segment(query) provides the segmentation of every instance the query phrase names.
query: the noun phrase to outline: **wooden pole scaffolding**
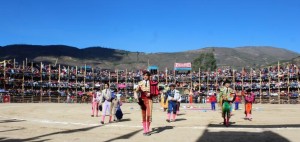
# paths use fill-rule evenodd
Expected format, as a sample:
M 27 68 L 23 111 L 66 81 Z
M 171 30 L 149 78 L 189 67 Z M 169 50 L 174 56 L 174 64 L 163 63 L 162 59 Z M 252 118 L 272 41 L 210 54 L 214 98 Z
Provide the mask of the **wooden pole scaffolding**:
M 159 70 L 157 70 L 157 72 L 158 82 L 160 82 L 160 77 Z
M 296 67 L 296 71 L 297 83 L 298 87 L 297 85 L 298 89 L 298 102 L 300 102 L 300 96 L 299 98 L 300 91 L 300 87 L 299 76 L 300 78 L 299 73 L 299 69 L 297 65 Z
M 190 74 L 190 78 L 191 80 L 190 85 L 191 83 L 191 89 L 192 87 L 194 91 L 195 90 L 195 86 L 193 85 L 192 74 L 191 72 Z
M 244 91 L 244 80 L 245 68 L 243 66 L 242 73 L 242 91 Z
M 49 76 L 48 77 L 48 81 L 49 85 L 52 83 L 51 80 L 51 64 L 49 64 L 48 67 L 49 68 L 48 71 Z M 48 98 L 50 101 L 51 103 L 51 86 L 48 86 L 49 87 L 48 92 L 49 90 L 48 94 Z
M 23 72 L 25 72 L 25 62 L 23 60 Z
M 199 66 L 199 73 L 198 71 L 199 80 L 198 87 L 199 85 L 198 89 L 200 93 L 201 91 L 201 75 L 200 71 L 201 71 Z
M 86 93 L 86 87 L 85 89 L 86 79 L 86 67 L 87 67 L 85 63 L 84 77 L 83 75 L 84 79 L 84 88 L 83 86 L 84 90 L 84 93 Z
M 218 69 L 216 69 L 216 78 L 215 82 L 216 92 L 214 93 L 217 93 L 220 85 L 219 83 L 219 79 L 220 75 L 218 71 Z
M 251 68 L 250 71 L 250 87 L 252 91 L 253 89 L 253 68 Z M 252 92 L 254 92 L 253 90 Z
M 61 77 L 60 78 L 61 71 L 61 67 L 59 63 L 58 76 L 58 83 L 60 83 Z
M 165 75 L 166 80 L 166 84 L 168 84 L 168 71 L 167 67 L 165 73 L 166 77 Z
M 110 73 L 111 74 L 109 70 L 109 75 L 108 80 L 109 80 L 109 84 L 111 84 L 111 80 L 110 82 L 111 78 L 111 77 Z
M 95 86 L 95 79 L 94 68 L 92 68 L 92 74 L 93 84 L 92 89 L 94 92 Z
M 24 103 L 25 88 L 24 86 L 25 84 L 24 85 L 25 79 L 24 75 L 25 69 L 25 65 L 24 67 L 25 62 L 23 60 L 23 71 L 22 75 L 23 73 L 22 77 L 23 75 L 22 80 L 22 90 L 23 94 L 22 92 L 22 99 Z
M 260 102 L 262 105 L 262 94 L 263 96 L 262 91 L 262 72 L 260 70 Z
M 233 70 L 233 75 L 232 73 L 233 79 L 232 77 L 233 86 L 233 90 L 236 90 L 235 75 L 235 70 Z
M 278 77 L 278 84 L 280 85 L 280 76 L 279 78 L 280 69 L 279 60 L 278 63 L 278 68 L 277 66 L 278 70 L 278 73 L 277 71 L 278 75 L 277 74 Z M 279 85 L 278 87 L 278 103 L 279 105 L 281 100 L 280 99 L 280 87 Z
M 287 81 L 288 81 L 287 85 L 288 89 L 288 97 L 287 95 L 288 99 L 288 104 L 290 104 L 290 95 L 289 97 L 290 91 L 290 75 L 289 66 L 288 64 L 288 68 Z
M 75 90 L 76 96 L 75 94 L 76 102 L 77 104 L 78 102 L 78 70 L 77 72 L 78 68 L 76 65 L 75 72 Z
M 43 90 L 42 85 L 43 81 L 42 76 L 43 78 L 42 66 L 42 62 L 40 62 L 40 93 L 41 91 L 40 96 L 40 102 L 42 102 Z
M 253 68 L 251 68 L 250 73 L 250 85 L 251 91 L 253 88 L 252 89 L 253 82 Z
M 119 70 L 117 69 L 115 70 L 117 78 L 116 79 L 116 89 L 119 90 L 118 85 L 119 87 Z M 116 91 L 115 93 L 117 93 Z M 126 85 L 127 85 L 127 84 L 126 83 Z
M 4 77 L 4 87 L 3 85 L 5 91 L 6 89 L 6 60 L 4 60 L 4 71 L 3 69 Z
M 34 88 L 33 88 L 33 82 L 35 81 L 33 80 L 34 72 L 33 72 L 33 62 L 31 62 L 31 82 L 32 84 L 31 84 L 31 89 L 33 91 Z M 37 94 L 34 94 L 37 95 Z M 37 93 L 35 92 L 35 93 Z
M 242 71 L 241 78 L 241 82 L 242 86 L 241 84 L 242 87 L 241 94 L 241 98 L 245 98 L 244 97 L 242 94 L 244 94 L 244 79 L 245 69 L 243 66 Z
M 16 63 L 16 62 L 14 57 L 14 63 L 13 67 L 15 70 L 16 66 L 15 67 Z
M 176 82 L 176 74 L 175 67 L 173 72 L 174 74 L 175 84 Z M 176 85 L 176 87 L 177 87 L 177 86 Z
M 268 69 L 268 79 L 269 83 L 268 81 L 269 85 L 269 103 L 271 103 L 271 79 L 270 70 L 270 66 Z
M 119 83 L 119 72 L 117 68 L 116 72 L 117 76 L 117 86 Z
M 128 75 L 127 77 L 128 71 L 126 68 L 125 78 L 125 82 L 126 86 L 125 89 L 125 95 L 127 99 L 128 94 L 127 85 Z
M 209 75 L 210 75 L 208 71 L 207 72 L 206 84 L 207 90 L 206 90 L 208 94 L 209 91 L 209 84 L 208 86 L 209 82 Z
M 68 83 L 70 83 L 70 67 L 68 65 L 67 72 L 67 79 Z M 67 86 L 67 92 L 71 94 L 74 92 L 70 93 L 70 89 L 69 88 L 71 87 Z M 74 103 L 73 100 L 72 98 L 72 103 Z M 70 84 L 68 84 L 68 85 L 69 85 Z M 72 97 L 73 99 L 73 96 Z
M 58 72 L 58 90 L 62 91 L 60 89 L 60 78 L 61 68 L 59 63 Z M 60 103 L 60 98 L 61 98 L 59 94 L 58 99 L 58 103 Z M 56 73 L 55 75 L 57 75 Z M 49 99 L 49 101 L 50 101 L 50 100 Z

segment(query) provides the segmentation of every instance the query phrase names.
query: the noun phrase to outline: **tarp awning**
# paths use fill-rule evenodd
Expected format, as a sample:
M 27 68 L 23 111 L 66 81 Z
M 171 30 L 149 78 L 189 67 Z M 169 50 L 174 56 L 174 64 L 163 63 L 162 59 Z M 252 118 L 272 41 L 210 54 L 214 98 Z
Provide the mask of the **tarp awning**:
M 149 65 L 148 70 L 158 70 L 158 66 L 150 66 Z
M 190 68 L 175 68 L 176 71 L 190 71 L 192 69 Z

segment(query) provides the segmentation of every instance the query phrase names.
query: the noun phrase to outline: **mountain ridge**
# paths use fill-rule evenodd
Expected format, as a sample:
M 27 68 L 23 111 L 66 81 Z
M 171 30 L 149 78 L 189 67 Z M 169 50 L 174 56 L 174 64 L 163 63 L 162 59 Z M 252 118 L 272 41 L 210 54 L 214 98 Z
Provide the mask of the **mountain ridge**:
M 258 67 L 282 60 L 291 60 L 299 56 L 300 54 L 286 49 L 268 46 L 245 46 L 232 48 L 228 47 L 209 47 L 193 50 L 189 50 L 182 52 L 162 52 L 156 53 L 134 52 L 97 46 L 82 48 L 64 45 L 39 45 L 17 44 L 12 45 L 0 46 L 0 60 L 15 59 L 20 62 L 28 58 L 28 60 L 36 62 L 55 63 L 58 58 L 58 64 L 64 64 L 72 66 L 88 64 L 92 66 L 106 68 L 140 69 L 148 67 L 148 59 L 151 66 L 152 65 L 156 65 L 162 68 L 173 68 L 175 62 L 191 62 L 198 57 L 201 52 L 214 52 L 218 67 L 227 66 L 233 66 L 234 68 L 251 67 Z

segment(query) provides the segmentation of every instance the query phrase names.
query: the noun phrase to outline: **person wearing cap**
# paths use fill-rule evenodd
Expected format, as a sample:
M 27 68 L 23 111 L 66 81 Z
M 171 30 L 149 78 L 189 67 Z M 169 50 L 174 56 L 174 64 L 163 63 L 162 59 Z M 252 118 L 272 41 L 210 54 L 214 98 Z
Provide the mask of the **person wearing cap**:
M 250 120 L 251 121 L 252 119 L 252 115 L 251 117 L 252 113 L 252 105 L 255 100 L 255 96 L 254 93 L 252 93 L 250 88 L 248 88 L 247 90 L 246 88 L 245 97 L 244 95 L 245 101 L 245 113 L 246 117 L 245 118 L 246 120 Z
M 151 94 L 151 84 L 150 79 L 149 81 L 151 75 L 150 72 L 146 71 L 144 71 L 143 74 L 143 80 L 139 82 L 137 87 L 136 88 L 135 93 L 138 94 L 138 93 L 140 94 L 138 97 L 138 102 L 141 108 L 142 114 L 142 123 L 144 131 L 143 135 L 145 136 L 149 136 L 151 135 L 149 131 L 150 129 L 150 125 L 152 121 L 152 108 L 153 102 L 152 98 L 154 94 Z
M 180 95 L 178 90 L 175 89 L 176 85 L 175 84 L 171 84 L 169 85 L 170 89 L 171 90 L 168 90 L 166 94 L 167 94 L 164 100 L 165 100 L 164 102 L 165 104 L 168 99 L 168 106 L 167 117 L 166 121 L 169 122 L 171 122 L 171 112 L 173 112 L 173 120 L 174 122 L 176 118 L 177 108 L 177 101 L 178 103 L 181 99 Z
M 231 82 L 228 80 L 227 80 L 223 82 L 223 88 L 220 89 L 220 93 L 219 93 L 217 98 L 218 104 L 219 102 L 221 107 L 223 103 L 224 98 L 225 99 L 228 100 L 228 99 L 232 100 L 234 98 L 230 97 L 233 95 L 230 95 L 235 93 L 233 89 L 231 87 L 230 89 Z

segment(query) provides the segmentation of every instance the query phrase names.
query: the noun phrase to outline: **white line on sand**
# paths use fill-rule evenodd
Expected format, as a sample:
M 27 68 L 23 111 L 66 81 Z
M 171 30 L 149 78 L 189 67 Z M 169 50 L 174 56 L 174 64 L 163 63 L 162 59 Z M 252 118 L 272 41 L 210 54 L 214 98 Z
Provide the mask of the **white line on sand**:
M 300 130 L 300 128 L 294 127 L 287 127 L 269 128 L 261 128 L 257 127 L 253 128 L 245 127 L 246 128 L 238 127 L 225 127 L 220 125 L 220 127 L 216 127 L 198 126 L 175 126 L 176 128 L 183 129 L 198 129 L 202 130 L 206 129 L 210 130 L 214 130 L 238 131 L 256 131 L 258 132 L 280 130 Z M 33 119 L 17 118 L 13 118 L 2 116 L 0 116 L 0 118 L 9 119 L 19 120 L 24 121 L 24 120 L 26 121 L 38 123 L 51 124 L 68 125 L 87 126 L 97 126 L 102 124 L 91 123 L 93 124 L 83 123 L 73 122 L 57 121 L 41 119 Z M 128 128 L 140 128 L 143 126 L 139 125 L 130 125 L 114 124 L 110 124 L 108 125 L 104 125 L 104 127 L 116 127 L 121 128 L 119 127 Z M 153 127 L 158 127 L 154 125 Z

